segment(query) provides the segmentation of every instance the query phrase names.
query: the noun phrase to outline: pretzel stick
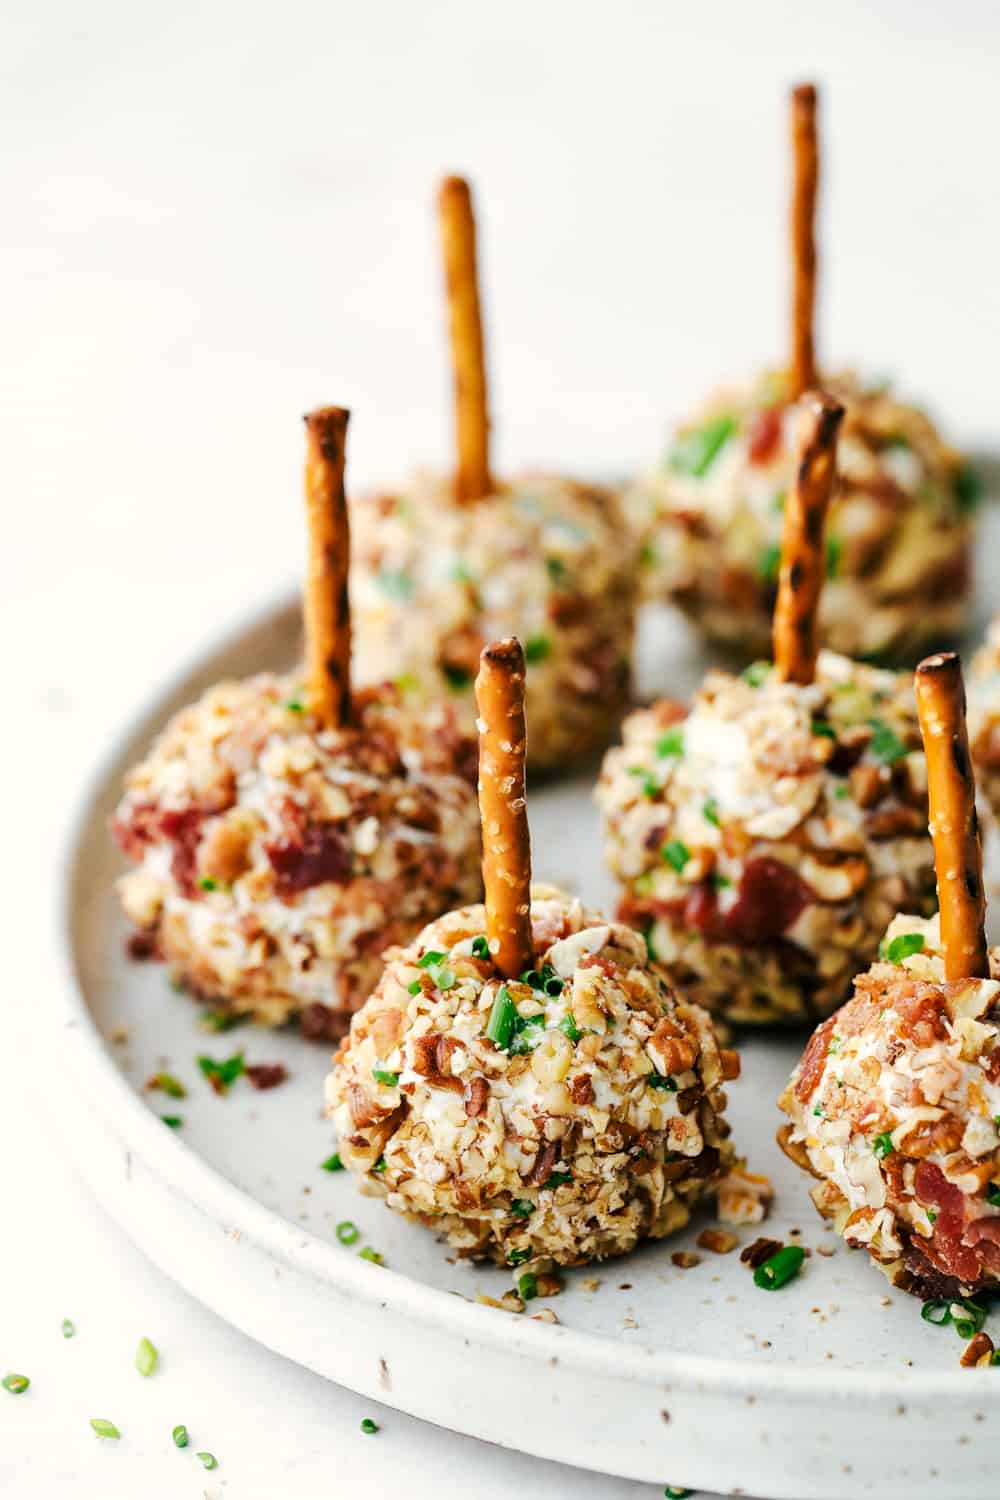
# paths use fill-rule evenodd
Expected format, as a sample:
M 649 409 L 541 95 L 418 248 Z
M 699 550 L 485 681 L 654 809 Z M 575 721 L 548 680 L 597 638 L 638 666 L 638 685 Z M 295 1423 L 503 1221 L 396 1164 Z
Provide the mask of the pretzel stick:
M 835 481 L 837 436 L 844 413 L 843 406 L 825 393 L 812 393 L 801 402 L 802 416 L 798 466 L 795 481 L 785 503 L 779 582 L 773 620 L 773 654 L 779 677 L 784 680 L 808 685 L 814 679 L 817 653 L 816 618 L 825 571 L 825 518 Z
M 990 978 L 989 960 L 984 927 L 985 911 L 981 848 L 975 802 L 975 783 L 970 759 L 965 712 L 965 696 L 960 657 L 948 651 L 925 658 L 916 668 L 915 683 L 918 713 L 926 757 L 930 813 L 929 824 L 934 850 L 946 979 Z
M 504 976 L 512 979 L 532 967 L 534 955 L 530 914 L 530 844 L 525 795 L 526 736 L 524 710 L 525 660 L 520 642 L 513 637 L 488 645 L 482 652 L 475 686 L 480 740 L 478 792 L 484 844 L 483 863 L 488 947 L 496 969 Z
M 476 232 L 469 184 L 460 177 L 449 177 L 443 180 L 438 195 L 453 371 L 457 457 L 456 492 L 460 503 L 469 503 L 489 493 L 492 487 L 489 463 L 489 422 L 482 325 L 477 275 Z
M 815 218 L 819 165 L 816 123 L 816 88 L 809 83 L 794 88 L 791 97 L 791 127 L 793 162 L 793 184 L 791 218 L 792 286 L 792 341 L 789 397 L 794 400 L 817 383 L 814 351 L 813 326 L 816 273 Z
M 351 629 L 348 594 L 349 528 L 344 487 L 345 448 L 349 411 L 338 407 L 324 407 L 305 415 L 306 435 L 305 494 L 308 540 L 304 604 L 309 706 L 325 729 L 346 725 L 351 713 L 350 659 Z

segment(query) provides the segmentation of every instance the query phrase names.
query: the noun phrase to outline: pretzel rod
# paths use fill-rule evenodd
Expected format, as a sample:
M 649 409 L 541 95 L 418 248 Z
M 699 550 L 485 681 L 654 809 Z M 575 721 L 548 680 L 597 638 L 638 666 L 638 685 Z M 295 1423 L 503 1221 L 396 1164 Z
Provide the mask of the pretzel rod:
M 917 667 L 915 677 L 917 706 L 927 763 L 930 832 L 933 840 L 946 979 L 990 978 L 989 960 L 984 927 L 985 911 L 981 848 L 975 802 L 975 783 L 971 765 L 965 715 L 965 696 L 960 657 L 949 651 L 926 657 Z
M 348 592 L 350 537 L 344 486 L 345 450 L 349 411 L 338 407 L 324 407 L 305 415 L 306 435 L 305 494 L 308 539 L 304 606 L 309 706 L 325 729 L 347 724 L 351 710 L 350 660 L 351 632 Z
M 450 177 L 443 180 L 438 195 L 453 371 L 457 457 L 456 492 L 460 503 L 474 501 L 489 493 L 492 487 L 489 463 L 489 421 L 483 337 L 477 273 L 476 232 L 470 188 L 464 178 Z
M 533 966 L 533 946 L 530 913 L 530 844 L 525 795 L 526 734 L 524 713 L 525 659 L 520 642 L 513 637 L 492 644 L 483 649 L 475 686 L 480 740 L 478 792 L 484 844 L 483 863 L 488 947 L 496 969 L 507 978 L 514 978 Z
M 814 85 L 804 84 L 793 89 L 791 96 L 791 127 L 793 162 L 793 183 L 791 215 L 792 293 L 792 340 L 789 396 L 793 401 L 817 383 L 814 351 L 813 328 L 816 273 L 815 218 L 819 165 L 816 119 L 817 96 Z
M 826 567 L 824 534 L 825 518 L 835 481 L 837 436 L 844 413 L 843 406 L 825 393 L 812 393 L 803 399 L 798 469 L 785 506 L 778 591 L 773 618 L 773 654 L 779 676 L 784 680 L 808 685 L 814 679 L 817 653 L 816 616 Z

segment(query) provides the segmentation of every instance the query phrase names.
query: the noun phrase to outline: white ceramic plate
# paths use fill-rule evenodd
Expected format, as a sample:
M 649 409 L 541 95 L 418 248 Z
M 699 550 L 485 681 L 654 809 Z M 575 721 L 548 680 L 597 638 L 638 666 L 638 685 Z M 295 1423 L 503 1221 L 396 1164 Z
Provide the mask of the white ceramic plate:
M 686 1234 L 590 1271 L 572 1273 L 554 1307 L 559 1327 L 476 1304 L 478 1292 L 498 1296 L 511 1282 L 503 1272 L 454 1263 L 434 1236 L 358 1195 L 349 1176 L 320 1170 L 335 1145 L 320 1108 L 329 1049 L 254 1028 L 206 1036 L 192 1001 L 171 991 L 160 966 L 127 961 L 112 882 L 122 867 L 105 831 L 122 775 L 169 713 L 215 679 L 288 663 L 296 648 L 299 610 L 288 600 L 251 621 L 156 696 L 143 720 L 124 733 L 81 799 L 64 864 L 56 940 L 63 980 L 45 996 L 44 1019 L 62 1064 L 60 1099 L 70 1148 L 97 1195 L 156 1263 L 220 1314 L 257 1340 L 341 1383 L 440 1425 L 528 1452 L 624 1477 L 744 1494 L 823 1500 L 859 1496 L 995 1500 L 998 1465 L 986 1441 L 988 1419 L 1000 1409 L 1000 1371 L 961 1370 L 956 1333 L 922 1322 L 918 1301 L 890 1290 L 862 1255 L 838 1247 L 831 1259 L 812 1254 L 801 1277 L 777 1294 L 758 1290 L 735 1252 L 680 1271 L 670 1253 L 692 1248 L 703 1219 Z M 806 1180 L 774 1146 L 775 1100 L 803 1041 L 759 1035 L 743 1045 L 743 1080 L 731 1088 L 731 1120 L 752 1168 L 770 1173 L 779 1195 L 765 1232 L 784 1239 L 797 1227 L 806 1246 L 833 1246 L 808 1200 Z M 607 906 L 613 894 L 602 868 L 589 776 L 535 793 L 532 806 L 535 873 Z M 703 665 L 686 631 L 654 617 L 645 624 L 646 684 L 685 693 Z M 256 1093 L 243 1078 L 224 1099 L 211 1092 L 194 1063 L 199 1052 L 223 1057 L 240 1048 L 251 1062 L 284 1061 L 292 1078 L 273 1092 Z M 144 1080 L 164 1066 L 183 1079 L 190 1093 L 181 1102 L 143 1091 Z M 363 1237 L 350 1249 L 337 1242 L 335 1225 L 354 1220 Z M 384 1269 L 358 1257 L 362 1243 L 383 1252 Z M 160 1114 L 182 1115 L 180 1131 L 161 1124 Z M 128 1029 L 127 1044 L 109 1040 L 120 1026 Z

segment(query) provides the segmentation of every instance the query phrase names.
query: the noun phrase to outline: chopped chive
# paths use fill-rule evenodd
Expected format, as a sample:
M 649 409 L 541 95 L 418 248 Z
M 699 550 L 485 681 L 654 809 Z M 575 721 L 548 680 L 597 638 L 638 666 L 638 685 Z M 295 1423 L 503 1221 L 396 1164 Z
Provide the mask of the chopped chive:
M 1000 1207 L 1000 1186 L 992 1182 L 987 1189 L 987 1199 L 991 1205 Z
M 305 706 L 299 698 L 295 697 L 285 701 L 283 705 L 286 711 L 301 715 L 305 710 Z
M 361 1432 L 367 1435 L 376 1434 L 379 1430 L 379 1426 L 372 1419 L 365 1417 L 360 1424 L 360 1428 Z
M 399 600 L 407 600 L 413 595 L 414 589 L 413 579 L 404 571 L 382 568 L 376 576 L 378 585 L 387 596 Z
M 583 1033 L 578 1029 L 572 1012 L 568 1011 L 564 1017 L 558 1022 L 558 1029 L 564 1033 L 574 1044 L 579 1041 Z
M 671 1092 L 676 1092 L 678 1087 L 676 1080 L 671 1076 L 661 1074 L 654 1072 L 646 1076 L 646 1085 L 651 1088 L 662 1091 Z
M 185 1425 L 179 1424 L 172 1429 L 172 1440 L 177 1448 L 182 1449 L 188 1446 L 189 1442 L 189 1435 Z
M 214 878 L 208 877 L 201 877 L 198 882 L 199 888 L 204 891 L 211 892 L 218 889 L 218 883 Z
M 344 1164 L 338 1152 L 334 1152 L 333 1154 L 320 1164 L 322 1170 L 329 1172 L 337 1172 L 345 1169 Z
M 517 1017 L 514 1003 L 505 985 L 501 985 L 493 1002 L 485 1033 L 486 1037 L 494 1043 L 500 1051 L 508 1047 Z
M 206 1055 L 197 1056 L 197 1065 L 216 1093 L 225 1094 L 230 1085 L 242 1075 L 245 1069 L 244 1056 L 241 1052 L 225 1060 L 218 1060 Z
M 509 1252 L 507 1256 L 507 1264 L 513 1266 L 521 1264 L 530 1259 L 531 1253 L 529 1250 L 524 1250 L 514 1249 Z
M 369 1261 L 376 1265 L 381 1266 L 384 1264 L 384 1259 L 381 1253 L 370 1247 L 364 1247 L 359 1253 L 360 1257 Z
M 524 645 L 525 660 L 530 665 L 544 660 L 550 655 L 552 647 L 550 639 L 541 633 L 527 638 Z
M 351 1246 L 357 1242 L 361 1233 L 357 1226 L 351 1221 L 342 1221 L 336 1225 L 335 1232 L 338 1240 L 342 1245 Z
M 825 544 L 825 570 L 827 579 L 832 579 L 837 577 L 840 571 L 843 552 L 843 541 L 835 535 L 828 535 Z
M 747 666 L 741 673 L 742 680 L 755 689 L 764 685 L 770 678 L 773 668 L 771 663 L 764 661 L 756 661 Z
M 837 800 L 847 799 L 850 795 L 850 789 L 848 783 L 842 783 L 835 786 L 833 794 Z
M 11 1372 L 5 1375 L 0 1383 L 6 1391 L 12 1394 L 19 1395 L 27 1391 L 30 1385 L 30 1378 L 25 1375 Z
M 925 944 L 924 935 L 917 933 L 899 934 L 886 945 L 884 956 L 888 961 L 894 964 L 899 964 L 906 958 L 923 951 Z
M 828 1055 L 836 1055 L 840 1049 L 840 1039 L 835 1033 L 830 1039 L 827 1050 Z
M 821 736 L 836 740 L 836 732 L 834 728 L 828 721 L 821 719 L 814 719 L 811 724 L 811 733 L 815 736 Z
M 561 558 L 554 557 L 550 557 L 546 559 L 546 566 L 549 577 L 552 582 L 558 584 L 562 582 L 565 578 L 567 571 L 566 565 Z
M 572 1173 L 567 1171 L 558 1171 L 552 1173 L 549 1177 L 542 1185 L 542 1189 L 555 1189 L 572 1181 Z
M 781 546 L 775 542 L 763 548 L 759 556 L 757 564 L 757 575 L 760 582 L 767 584 L 772 584 L 777 582 L 780 573 L 781 557 Z
M 535 1205 L 531 1200 L 523 1199 L 514 1199 L 511 1205 L 511 1212 L 519 1217 L 526 1218 L 530 1217 L 535 1211 Z
M 440 964 L 446 957 L 446 953 L 436 950 L 428 950 L 418 961 L 418 967 L 423 968 L 429 968 Z
M 377 1082 L 388 1087 L 394 1088 L 398 1085 L 400 1074 L 396 1072 L 388 1070 L 378 1065 L 371 1070 L 372 1076 Z
M 733 883 L 729 877 L 714 870 L 711 876 L 711 882 L 714 888 L 718 890 L 731 888 Z
M 490 957 L 487 938 L 483 935 L 477 935 L 472 942 L 472 955 L 478 959 L 483 960 L 489 960 Z
M 169 1129 L 179 1129 L 183 1124 L 183 1118 L 176 1115 L 163 1115 L 159 1118 Z
M 642 766 L 627 767 L 628 774 L 634 777 L 640 782 L 642 794 L 649 799 L 655 799 L 661 789 L 660 784 L 652 773 Z
M 651 963 L 657 962 L 657 956 L 652 937 L 653 926 L 651 925 L 644 930 L 642 935 L 645 943 L 647 958 Z
M 422 988 L 421 981 L 418 979 L 411 982 L 407 987 L 408 993 L 415 996 L 421 992 Z
M 656 755 L 660 758 L 671 758 L 682 757 L 684 753 L 684 729 L 678 728 L 669 731 L 657 740 L 654 748 Z
M 524 1272 L 518 1279 L 517 1286 L 519 1295 L 524 1302 L 534 1299 L 538 1295 L 537 1276 L 534 1272 Z
M 196 1457 L 202 1462 L 203 1466 L 206 1470 L 215 1470 L 218 1466 L 218 1460 L 211 1452 L 201 1451 L 196 1454 Z
M 532 1052 L 539 1042 L 546 1027 L 545 1015 L 538 1015 L 523 1019 L 516 1016 L 514 1023 L 514 1031 L 509 1044 L 510 1056 L 516 1056 Z
M 676 472 L 695 478 L 702 478 L 712 465 L 721 450 L 738 429 L 738 422 L 734 415 L 724 414 L 707 421 L 702 427 L 679 434 L 668 456 L 668 466 Z
M 945 1299 L 932 1299 L 923 1303 L 921 1310 L 921 1316 L 923 1320 L 928 1322 L 935 1326 L 945 1326 L 951 1322 L 950 1302 Z
M 684 1500 L 693 1495 L 693 1491 L 689 1489 L 675 1486 L 667 1486 L 664 1491 L 665 1500 Z
M 466 668 L 446 662 L 441 664 L 441 671 L 453 691 L 461 691 L 468 687 L 473 681 L 472 675 Z
M 180 1099 L 186 1097 L 187 1091 L 184 1085 L 171 1073 L 164 1071 L 159 1071 L 150 1077 L 145 1088 L 150 1091 L 158 1090 L 175 1099 Z
M 877 1157 L 884 1159 L 894 1151 L 895 1147 L 890 1132 L 885 1132 L 876 1136 L 873 1143 L 873 1154 Z
M 92 1418 L 89 1423 L 95 1434 L 101 1438 L 112 1440 L 119 1440 L 122 1435 L 114 1423 L 109 1420 L 101 1418 Z
M 200 1023 L 203 1030 L 222 1034 L 246 1023 L 249 1017 L 245 1014 L 237 1014 L 215 1009 L 209 1009 L 202 1012 Z
M 387 1163 L 384 1156 L 379 1159 L 371 1170 L 377 1174 L 381 1174 L 385 1172 L 387 1168 Z
M 954 477 L 954 492 L 959 511 L 963 513 L 971 512 L 977 508 L 983 496 L 983 483 L 977 471 L 967 464 Z
M 907 747 L 893 730 L 881 720 L 873 719 L 869 721 L 873 731 L 870 747 L 873 755 L 886 764 L 892 764 L 905 757 L 908 753 Z
M 63 1320 L 61 1327 L 62 1335 L 64 1339 L 70 1339 L 76 1336 L 76 1327 L 72 1320 L 67 1318 Z
M 672 839 L 661 847 L 661 858 L 667 863 L 678 873 L 682 871 L 690 858 L 690 852 L 686 845 L 679 839 Z
M 814 1116 L 818 1117 L 822 1117 L 823 1113 L 822 1105 L 817 1104 L 814 1107 L 812 1112 Z
M 797 1245 L 786 1245 L 754 1270 L 754 1282 L 759 1288 L 772 1290 L 781 1288 L 798 1274 L 804 1261 L 805 1255 L 804 1249 Z
M 703 817 L 716 828 L 720 828 L 720 820 L 717 801 L 713 798 L 709 798 L 704 804 L 702 809 Z
M 135 1361 L 136 1370 L 144 1377 L 149 1377 L 154 1373 L 158 1362 L 158 1351 L 149 1339 L 144 1337 L 140 1341 L 136 1350 Z
M 966 1341 L 982 1330 L 987 1316 L 987 1309 L 971 1299 L 964 1298 L 957 1300 L 950 1304 L 949 1310 L 952 1322 L 959 1337 Z M 956 1308 L 969 1316 L 956 1316 Z

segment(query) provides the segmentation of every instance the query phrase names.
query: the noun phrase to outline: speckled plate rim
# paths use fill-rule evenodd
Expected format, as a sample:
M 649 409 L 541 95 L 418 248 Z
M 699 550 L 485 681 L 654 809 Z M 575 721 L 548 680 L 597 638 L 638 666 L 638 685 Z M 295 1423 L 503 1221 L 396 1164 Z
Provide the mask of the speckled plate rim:
M 254 1310 L 221 1306 L 211 1272 L 179 1274 L 165 1250 L 152 1245 L 119 1193 L 105 1191 L 108 1182 L 84 1146 L 101 1138 L 116 1141 L 128 1176 L 139 1163 L 176 1206 L 195 1212 L 271 1267 L 285 1267 L 307 1277 L 317 1289 L 379 1320 L 389 1315 L 455 1347 L 533 1363 L 532 1383 L 557 1366 L 565 1374 L 646 1391 L 719 1403 L 748 1402 L 777 1407 L 836 1408 L 841 1419 L 869 1427 L 865 1414 L 902 1400 L 940 1421 L 969 1406 L 971 1371 L 836 1371 L 822 1366 L 776 1367 L 727 1356 L 681 1354 L 639 1345 L 630 1346 L 586 1332 L 509 1317 L 410 1279 L 405 1274 L 339 1254 L 337 1248 L 264 1206 L 223 1177 L 174 1134 L 165 1130 L 118 1070 L 88 1008 L 78 976 L 75 949 L 75 911 L 86 846 L 98 805 L 133 743 L 151 736 L 172 706 L 210 679 L 212 666 L 251 634 L 275 629 L 296 607 L 296 594 L 286 589 L 195 653 L 151 693 L 147 702 L 112 738 L 77 794 L 59 856 L 50 954 L 53 982 L 43 986 L 38 1014 L 61 1066 L 63 1087 L 58 1111 L 70 1148 L 86 1181 L 147 1254 L 201 1301 L 266 1346 L 383 1401 L 470 1435 L 505 1441 L 472 1407 L 437 1414 L 425 1401 L 399 1398 L 362 1370 L 335 1370 L 295 1339 L 257 1328 Z M 636 1478 L 656 1477 L 646 1462 L 625 1465 L 589 1445 L 576 1455 L 533 1437 L 530 1429 L 520 1432 L 517 1446 L 540 1455 Z M 838 1492 L 794 1476 L 785 1453 L 768 1493 L 824 1496 Z M 883 1447 L 873 1472 L 884 1476 L 888 1451 Z M 713 1474 L 690 1482 L 720 1484 L 712 1464 Z M 907 1452 L 915 1439 L 908 1422 Z M 953 1493 L 980 1494 L 978 1487 Z M 906 1493 L 916 1494 L 911 1476 Z

